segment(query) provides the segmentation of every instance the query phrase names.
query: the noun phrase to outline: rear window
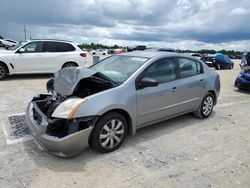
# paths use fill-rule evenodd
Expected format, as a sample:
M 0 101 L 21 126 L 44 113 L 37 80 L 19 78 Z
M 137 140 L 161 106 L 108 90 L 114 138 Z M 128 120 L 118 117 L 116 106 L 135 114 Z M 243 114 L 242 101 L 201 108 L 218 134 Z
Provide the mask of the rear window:
M 75 47 L 70 44 L 66 43 L 58 42 L 44 42 L 43 48 L 43 52 L 66 52 L 75 51 Z
M 184 78 L 197 75 L 202 73 L 203 71 L 202 67 L 200 63 L 191 59 L 185 58 L 178 58 L 180 73 L 180 77 L 183 78 Z

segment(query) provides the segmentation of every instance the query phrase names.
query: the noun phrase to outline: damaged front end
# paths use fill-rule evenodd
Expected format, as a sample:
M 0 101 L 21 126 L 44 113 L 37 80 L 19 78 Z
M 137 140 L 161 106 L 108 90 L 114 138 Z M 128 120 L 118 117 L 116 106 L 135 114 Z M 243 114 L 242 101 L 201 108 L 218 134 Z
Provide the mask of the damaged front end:
M 91 132 L 98 118 L 96 115 L 90 116 L 74 117 L 74 114 L 79 106 L 86 100 L 85 97 L 115 87 L 115 84 L 98 73 L 84 69 L 76 68 L 71 68 L 67 69 L 64 69 L 55 74 L 54 78 L 48 82 L 47 87 L 51 93 L 43 94 L 33 98 L 31 102 L 30 102 L 26 111 L 26 119 L 36 142 L 46 150 L 58 156 L 65 157 L 71 156 L 88 147 L 89 139 Z

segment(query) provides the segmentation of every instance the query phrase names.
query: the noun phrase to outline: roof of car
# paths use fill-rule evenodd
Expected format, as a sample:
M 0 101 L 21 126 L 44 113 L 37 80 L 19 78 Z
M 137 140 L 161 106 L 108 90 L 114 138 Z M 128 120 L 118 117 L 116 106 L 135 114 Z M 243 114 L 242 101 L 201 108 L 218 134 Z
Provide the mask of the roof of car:
M 61 42 L 65 42 L 74 43 L 71 41 L 58 39 L 32 39 L 28 41 L 52 41 Z

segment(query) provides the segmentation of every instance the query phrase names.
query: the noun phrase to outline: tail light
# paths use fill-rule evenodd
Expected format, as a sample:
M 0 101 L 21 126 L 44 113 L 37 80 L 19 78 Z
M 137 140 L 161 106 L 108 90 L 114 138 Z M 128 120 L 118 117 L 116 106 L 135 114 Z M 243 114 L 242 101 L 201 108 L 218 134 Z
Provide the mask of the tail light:
M 81 58 L 82 57 L 86 57 L 86 53 L 80 53 Z

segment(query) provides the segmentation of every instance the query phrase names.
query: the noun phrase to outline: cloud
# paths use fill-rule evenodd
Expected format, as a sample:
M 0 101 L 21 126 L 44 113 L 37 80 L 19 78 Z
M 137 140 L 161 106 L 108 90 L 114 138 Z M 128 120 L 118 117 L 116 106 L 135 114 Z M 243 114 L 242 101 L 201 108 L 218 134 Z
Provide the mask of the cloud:
M 250 15 L 250 4 L 249 0 L 206 0 L 202 1 L 198 0 L 180 0 L 176 1 L 168 0 L 125 0 L 121 1 L 113 0 L 46 0 L 41 1 L 27 0 L 20 1 L 16 0 L 9 0 L 1 3 L 0 10 L 0 35 L 19 40 L 23 40 L 23 25 L 27 25 L 28 36 L 35 38 L 59 38 L 81 42 L 111 41 L 123 44 L 142 44 L 146 43 L 152 45 L 166 45 L 169 47 L 179 48 L 183 47 L 192 48 L 231 48 L 240 49 L 239 44 L 241 40 L 244 44 L 244 48 L 250 48 L 244 41 L 250 40 L 250 29 L 249 25 Z
M 230 13 L 230 15 L 246 15 L 250 14 L 250 10 L 248 9 L 246 9 L 242 7 L 240 7 L 233 9 Z

